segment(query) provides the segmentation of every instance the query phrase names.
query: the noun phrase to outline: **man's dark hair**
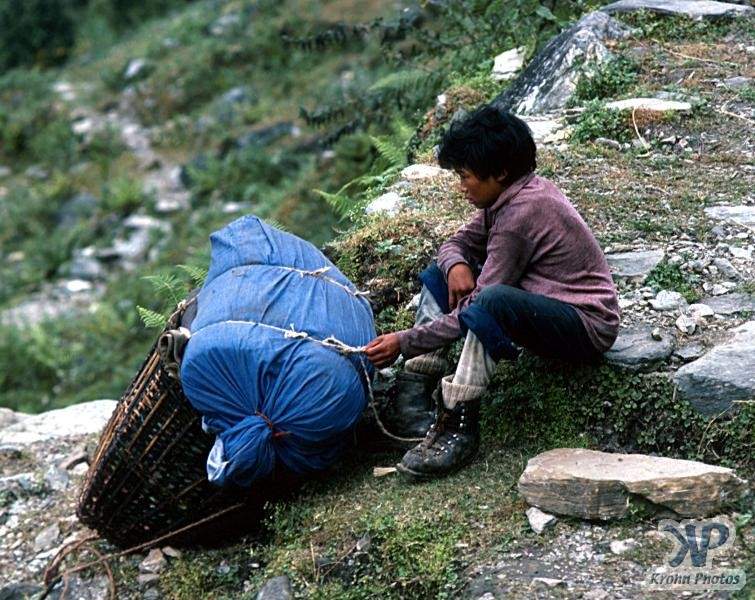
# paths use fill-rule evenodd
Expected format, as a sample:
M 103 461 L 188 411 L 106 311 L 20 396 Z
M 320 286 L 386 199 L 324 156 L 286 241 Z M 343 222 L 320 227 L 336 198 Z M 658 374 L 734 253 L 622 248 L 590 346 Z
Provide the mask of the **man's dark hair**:
M 438 161 L 441 167 L 454 170 L 467 169 L 473 172 L 479 179 L 486 179 L 491 176 L 498 177 L 505 171 L 507 175 L 505 181 L 506 185 L 536 169 L 536 147 L 529 128 L 525 122 L 512 114 L 490 105 L 486 105 L 475 110 L 459 120 L 453 122 L 441 139 Z

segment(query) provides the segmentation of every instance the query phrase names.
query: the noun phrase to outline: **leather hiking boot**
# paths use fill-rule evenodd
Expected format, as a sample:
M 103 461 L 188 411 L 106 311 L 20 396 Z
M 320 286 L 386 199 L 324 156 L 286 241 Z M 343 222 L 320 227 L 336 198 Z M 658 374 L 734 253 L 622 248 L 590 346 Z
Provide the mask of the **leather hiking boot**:
M 412 481 L 428 480 L 446 475 L 466 465 L 474 458 L 479 446 L 479 421 L 480 399 L 471 399 L 456 404 L 453 408 L 447 408 L 443 402 L 439 403 L 438 414 L 435 423 L 431 426 L 422 442 L 405 454 L 402 460 L 397 466 L 397 470 Z
M 385 426 L 391 434 L 404 438 L 422 438 L 434 419 L 433 404 L 431 398 L 432 393 L 437 384 L 439 377 L 430 375 L 403 371 L 397 375 L 397 395 L 394 402 L 390 404 L 385 415 Z

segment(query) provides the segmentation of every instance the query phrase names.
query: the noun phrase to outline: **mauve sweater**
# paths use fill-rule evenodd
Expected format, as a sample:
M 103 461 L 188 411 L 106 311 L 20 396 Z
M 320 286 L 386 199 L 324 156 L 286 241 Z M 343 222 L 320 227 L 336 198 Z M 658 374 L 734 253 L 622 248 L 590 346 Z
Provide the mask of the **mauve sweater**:
M 499 284 L 506 284 L 568 303 L 576 309 L 584 324 L 589 338 L 600 353 L 611 347 L 618 333 L 619 311 L 616 291 L 606 259 L 596 239 L 578 212 L 556 186 L 546 179 L 531 173 L 515 181 L 504 190 L 492 206 L 478 211 L 472 221 L 459 229 L 438 251 L 437 263 L 446 278 L 451 267 L 459 263 L 483 265 L 474 290 L 462 300 L 452 312 L 426 324 L 398 332 L 402 355 L 407 358 L 441 348 L 461 336 L 458 315 L 484 287 Z

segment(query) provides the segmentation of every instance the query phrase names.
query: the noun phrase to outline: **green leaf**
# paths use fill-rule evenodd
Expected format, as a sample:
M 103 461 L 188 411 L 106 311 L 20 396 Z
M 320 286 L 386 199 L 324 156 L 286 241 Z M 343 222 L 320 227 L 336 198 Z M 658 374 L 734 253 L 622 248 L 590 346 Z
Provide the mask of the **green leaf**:
M 553 14 L 549 8 L 543 5 L 539 5 L 535 12 L 539 16 L 543 18 L 553 22 L 557 22 L 558 20 L 554 14 Z

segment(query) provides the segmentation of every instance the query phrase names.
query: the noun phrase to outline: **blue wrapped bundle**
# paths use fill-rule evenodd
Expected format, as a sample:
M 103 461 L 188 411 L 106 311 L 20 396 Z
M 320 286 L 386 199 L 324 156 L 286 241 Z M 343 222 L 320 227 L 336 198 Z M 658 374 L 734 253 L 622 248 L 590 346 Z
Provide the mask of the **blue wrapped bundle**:
M 203 416 L 203 428 L 217 437 L 207 463 L 208 480 L 219 485 L 234 484 L 246 487 L 270 473 L 278 460 L 294 473 L 303 474 L 327 468 L 334 463 L 368 402 L 365 375 L 373 375 L 368 362 L 361 355 L 344 352 L 322 340 L 334 339 L 352 348 L 363 346 L 376 336 L 370 304 L 346 277 L 313 245 L 291 234 L 281 232 L 252 215 L 237 220 L 211 236 L 211 263 L 208 277 L 198 296 L 198 308 L 181 366 L 181 382 L 188 400 Z

